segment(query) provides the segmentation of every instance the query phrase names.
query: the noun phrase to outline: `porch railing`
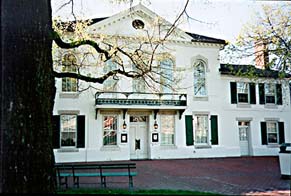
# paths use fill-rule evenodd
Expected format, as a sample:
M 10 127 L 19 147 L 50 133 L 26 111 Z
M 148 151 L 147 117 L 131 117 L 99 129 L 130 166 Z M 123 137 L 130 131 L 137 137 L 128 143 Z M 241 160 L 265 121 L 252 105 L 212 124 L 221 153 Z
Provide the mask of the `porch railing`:
M 98 105 L 136 105 L 157 106 L 186 106 L 187 104 L 187 95 L 185 94 L 169 93 L 153 93 L 133 92 L 97 92 L 95 95 L 95 104 Z

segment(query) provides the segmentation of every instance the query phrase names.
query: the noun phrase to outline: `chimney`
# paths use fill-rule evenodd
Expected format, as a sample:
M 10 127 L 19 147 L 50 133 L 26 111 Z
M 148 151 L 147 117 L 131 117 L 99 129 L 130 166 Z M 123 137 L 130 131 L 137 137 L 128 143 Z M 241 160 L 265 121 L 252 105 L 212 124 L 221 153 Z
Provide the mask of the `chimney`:
M 268 49 L 266 41 L 260 40 L 255 43 L 255 67 L 261 69 L 269 69 L 268 62 L 269 62 L 269 58 Z

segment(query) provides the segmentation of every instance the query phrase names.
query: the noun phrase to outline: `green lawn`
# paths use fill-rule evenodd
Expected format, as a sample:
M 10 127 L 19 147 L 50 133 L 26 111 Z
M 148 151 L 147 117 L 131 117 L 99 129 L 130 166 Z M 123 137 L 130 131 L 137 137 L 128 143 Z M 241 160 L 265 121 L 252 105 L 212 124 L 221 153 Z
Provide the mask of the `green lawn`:
M 82 188 L 78 189 L 69 189 L 56 192 L 59 194 L 95 194 L 114 195 L 217 195 L 219 194 L 204 192 L 191 191 L 181 190 L 135 190 L 131 191 L 122 189 L 87 189 Z

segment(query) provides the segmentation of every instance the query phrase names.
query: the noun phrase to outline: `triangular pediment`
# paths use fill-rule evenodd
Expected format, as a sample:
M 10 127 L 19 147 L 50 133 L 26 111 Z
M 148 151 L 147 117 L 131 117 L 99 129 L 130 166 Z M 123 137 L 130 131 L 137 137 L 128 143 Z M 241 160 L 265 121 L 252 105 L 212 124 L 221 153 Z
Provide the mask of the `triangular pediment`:
M 172 24 L 156 14 L 141 4 L 139 4 L 129 9 L 116 14 L 110 17 L 104 18 L 102 20 L 94 19 L 98 22 L 92 23 L 88 29 L 90 33 L 113 35 L 111 36 L 137 37 L 159 38 L 162 39 L 166 36 L 168 40 L 184 41 L 189 42 L 193 39 L 191 36 L 180 29 L 176 27 L 172 30 Z M 168 36 L 166 35 L 171 31 L 173 32 Z

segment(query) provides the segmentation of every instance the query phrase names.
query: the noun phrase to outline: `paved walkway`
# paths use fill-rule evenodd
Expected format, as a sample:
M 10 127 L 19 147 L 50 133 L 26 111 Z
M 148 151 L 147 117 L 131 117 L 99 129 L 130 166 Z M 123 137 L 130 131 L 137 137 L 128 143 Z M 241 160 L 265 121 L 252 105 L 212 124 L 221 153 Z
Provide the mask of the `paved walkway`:
M 281 179 L 279 163 L 278 157 L 238 157 L 236 158 L 216 158 L 194 159 L 166 160 L 146 160 L 136 161 L 138 175 L 134 179 L 134 189 L 164 189 L 187 190 L 193 190 L 207 192 L 213 192 L 228 195 L 290 195 L 290 189 L 291 181 Z M 108 182 L 108 188 L 127 188 L 128 179 L 121 180 L 117 178 L 111 178 L 112 183 Z M 115 179 L 125 182 L 126 183 L 114 183 Z M 99 186 L 95 184 L 95 187 L 101 187 Z

